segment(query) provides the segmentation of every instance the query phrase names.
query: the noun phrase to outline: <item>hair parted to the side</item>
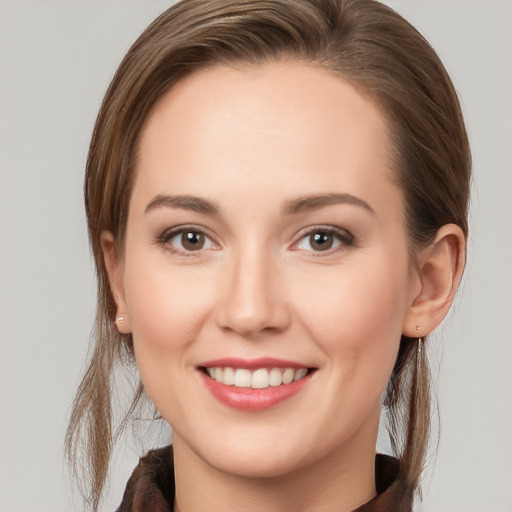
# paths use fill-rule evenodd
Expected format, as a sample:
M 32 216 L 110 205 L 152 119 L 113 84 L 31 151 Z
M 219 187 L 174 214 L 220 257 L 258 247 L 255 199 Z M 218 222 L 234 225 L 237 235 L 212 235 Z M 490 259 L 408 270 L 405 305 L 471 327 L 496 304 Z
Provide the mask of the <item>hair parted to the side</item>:
M 113 233 L 121 258 L 140 130 L 151 109 L 162 95 L 187 74 L 215 64 L 258 64 L 282 59 L 295 60 L 323 68 L 339 76 L 373 99 L 386 117 L 394 149 L 395 177 L 404 193 L 411 253 L 430 242 L 439 228 L 449 222 L 459 225 L 466 236 L 471 159 L 467 137 L 457 96 L 443 65 L 427 41 L 407 22 L 391 9 L 373 0 L 183 0 L 166 11 L 147 28 L 124 57 L 104 98 L 94 129 L 86 168 L 85 199 L 90 239 L 97 269 L 98 299 L 92 356 L 75 399 L 66 438 L 68 460 L 80 479 L 87 478 L 84 496 L 95 511 L 102 495 L 114 441 L 118 437 L 112 426 L 112 377 L 115 364 L 133 364 L 132 336 L 119 334 L 114 323 L 116 308 L 110 289 L 100 242 L 101 231 L 108 230 Z M 385 402 L 389 412 L 392 444 L 401 462 L 406 492 L 412 494 L 417 487 L 424 462 L 430 423 L 429 369 L 425 355 L 427 342 L 403 337 Z M 121 424 L 121 429 L 145 394 L 141 383 L 134 390 L 133 402 Z M 89 473 L 84 478 L 80 459 Z

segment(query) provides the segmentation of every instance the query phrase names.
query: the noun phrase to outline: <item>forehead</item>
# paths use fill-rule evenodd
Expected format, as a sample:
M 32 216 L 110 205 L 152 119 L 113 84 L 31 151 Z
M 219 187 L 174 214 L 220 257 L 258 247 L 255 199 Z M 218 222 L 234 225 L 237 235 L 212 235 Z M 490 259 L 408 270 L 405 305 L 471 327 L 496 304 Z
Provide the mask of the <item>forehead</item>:
M 262 65 L 241 67 L 215 66 L 189 75 L 167 92 L 157 103 L 148 117 L 141 133 L 136 171 L 136 188 L 155 189 L 173 187 L 173 193 L 210 193 L 223 183 L 239 187 L 242 192 L 262 190 L 270 183 L 292 196 L 305 193 L 322 193 L 337 190 L 362 195 L 378 192 L 379 181 L 392 183 L 391 152 L 386 121 L 376 104 L 343 79 L 325 70 L 305 64 L 290 62 L 276 62 Z

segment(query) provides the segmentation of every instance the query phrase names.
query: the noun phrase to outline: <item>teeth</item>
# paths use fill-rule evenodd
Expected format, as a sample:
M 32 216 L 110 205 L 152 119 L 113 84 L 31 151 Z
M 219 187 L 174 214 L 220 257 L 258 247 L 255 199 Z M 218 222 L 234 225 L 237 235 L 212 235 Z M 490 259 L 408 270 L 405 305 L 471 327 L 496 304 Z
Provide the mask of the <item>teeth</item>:
M 229 367 L 212 367 L 206 369 L 207 374 L 216 381 L 226 385 L 245 388 L 260 389 L 264 389 L 270 386 L 278 386 L 284 384 L 289 384 L 305 377 L 308 371 L 307 368 L 294 369 L 292 368 L 261 368 L 253 371 L 246 369 L 236 369 Z
M 228 368 L 224 368 L 223 377 L 223 378 L 222 382 L 227 385 L 234 385 L 235 381 L 235 372 L 233 368 L 227 367 Z
M 299 380 L 304 377 L 305 377 L 307 373 L 307 369 L 305 368 L 303 368 L 296 371 L 295 371 L 293 379 L 295 381 Z
M 257 369 L 252 375 L 251 386 L 252 388 L 261 389 L 269 387 L 269 372 L 265 369 Z
M 282 374 L 280 369 L 278 368 L 272 368 L 270 371 L 269 378 L 269 382 L 270 386 L 278 386 L 282 384 Z
M 250 387 L 251 385 L 251 371 L 246 369 L 237 369 L 234 374 L 234 385 L 237 387 Z M 220 381 L 218 382 L 222 382 L 224 381 Z
M 294 370 L 290 368 L 287 368 L 284 372 L 282 376 L 282 380 L 283 384 L 288 384 L 292 382 L 294 377 Z

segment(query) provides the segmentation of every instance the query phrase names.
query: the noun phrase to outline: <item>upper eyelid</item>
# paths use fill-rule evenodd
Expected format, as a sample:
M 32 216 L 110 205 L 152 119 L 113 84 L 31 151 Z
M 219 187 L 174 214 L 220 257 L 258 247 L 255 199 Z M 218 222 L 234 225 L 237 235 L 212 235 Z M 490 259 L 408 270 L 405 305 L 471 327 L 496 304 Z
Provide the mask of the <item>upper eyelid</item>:
M 165 229 L 158 238 L 170 238 L 180 233 L 188 231 L 193 232 L 197 232 L 207 236 L 213 240 L 216 238 L 209 229 L 196 225 L 186 224 L 184 225 L 180 225 L 168 228 Z
M 155 236 L 155 242 L 159 245 L 163 245 L 168 244 L 171 239 L 180 234 L 188 231 L 191 232 L 196 232 L 200 233 L 209 239 L 216 249 L 222 245 L 218 240 L 218 237 L 212 234 L 210 230 L 201 226 L 195 225 L 186 224 L 171 227 L 163 230 L 160 235 Z M 203 250 L 198 250 L 196 255 L 198 255 Z M 177 248 L 176 251 L 180 251 Z
M 159 236 L 158 234 L 154 239 L 154 244 L 180 258 L 199 258 L 204 255 L 205 251 L 217 250 L 221 245 L 210 234 L 208 229 L 195 225 L 180 225 L 164 229 Z M 211 243 L 214 247 L 201 248 L 195 251 L 191 250 L 182 249 L 169 242 L 175 237 L 187 232 L 196 232 L 205 236 Z
M 352 238 L 355 238 L 353 234 L 349 231 L 347 229 L 336 226 L 330 225 L 323 225 L 319 225 L 309 226 L 298 231 L 294 238 L 297 240 L 299 240 L 304 237 L 315 232 L 326 232 L 336 234 L 340 236 L 344 236 Z
M 356 239 L 352 233 L 345 229 L 340 227 L 329 225 L 316 225 L 300 230 L 294 238 L 294 240 L 291 245 L 292 250 L 300 250 L 298 249 L 293 249 L 293 246 L 297 246 L 304 238 L 316 232 L 330 233 L 338 236 L 343 244 L 346 246 L 354 246 Z M 324 253 L 326 255 L 330 254 L 329 250 Z M 323 254 L 319 250 L 318 255 Z
M 206 227 L 194 224 L 184 224 L 167 228 L 159 235 L 155 239 L 159 242 L 164 242 L 169 240 L 173 237 L 188 230 L 192 232 L 196 231 L 208 237 L 214 244 L 219 246 L 224 245 L 217 235 L 212 233 L 212 231 Z M 349 239 L 352 241 L 356 238 L 351 232 L 344 228 L 327 224 L 319 224 L 306 227 L 299 230 L 293 237 L 291 245 L 295 245 L 306 236 L 310 235 L 315 232 L 325 232 L 332 233 L 339 236 L 342 239 Z

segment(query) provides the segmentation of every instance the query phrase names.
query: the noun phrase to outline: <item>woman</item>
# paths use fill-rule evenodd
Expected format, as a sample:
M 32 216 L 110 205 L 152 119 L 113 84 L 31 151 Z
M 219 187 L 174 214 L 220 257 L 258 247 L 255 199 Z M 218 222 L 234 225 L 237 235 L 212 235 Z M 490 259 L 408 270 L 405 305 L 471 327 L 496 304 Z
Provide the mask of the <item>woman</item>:
M 338 511 L 411 510 L 424 462 L 430 417 L 427 335 L 439 325 L 450 308 L 464 268 L 470 167 L 469 147 L 457 97 L 444 68 L 427 42 L 395 12 L 372 0 L 182 1 L 164 13 L 143 33 L 122 62 L 101 107 L 90 148 L 85 187 L 89 230 L 99 278 L 96 342 L 90 364 L 77 395 L 68 433 L 69 458 L 75 462 L 78 444 L 85 441 L 91 470 L 90 503 L 98 507 L 112 449 L 111 376 L 117 360 L 136 362 L 141 381 L 126 419 L 146 394 L 173 431 L 173 445 L 147 454 L 131 477 L 119 510 L 307 510 Z M 387 412 L 395 458 L 374 455 L 382 405 Z

